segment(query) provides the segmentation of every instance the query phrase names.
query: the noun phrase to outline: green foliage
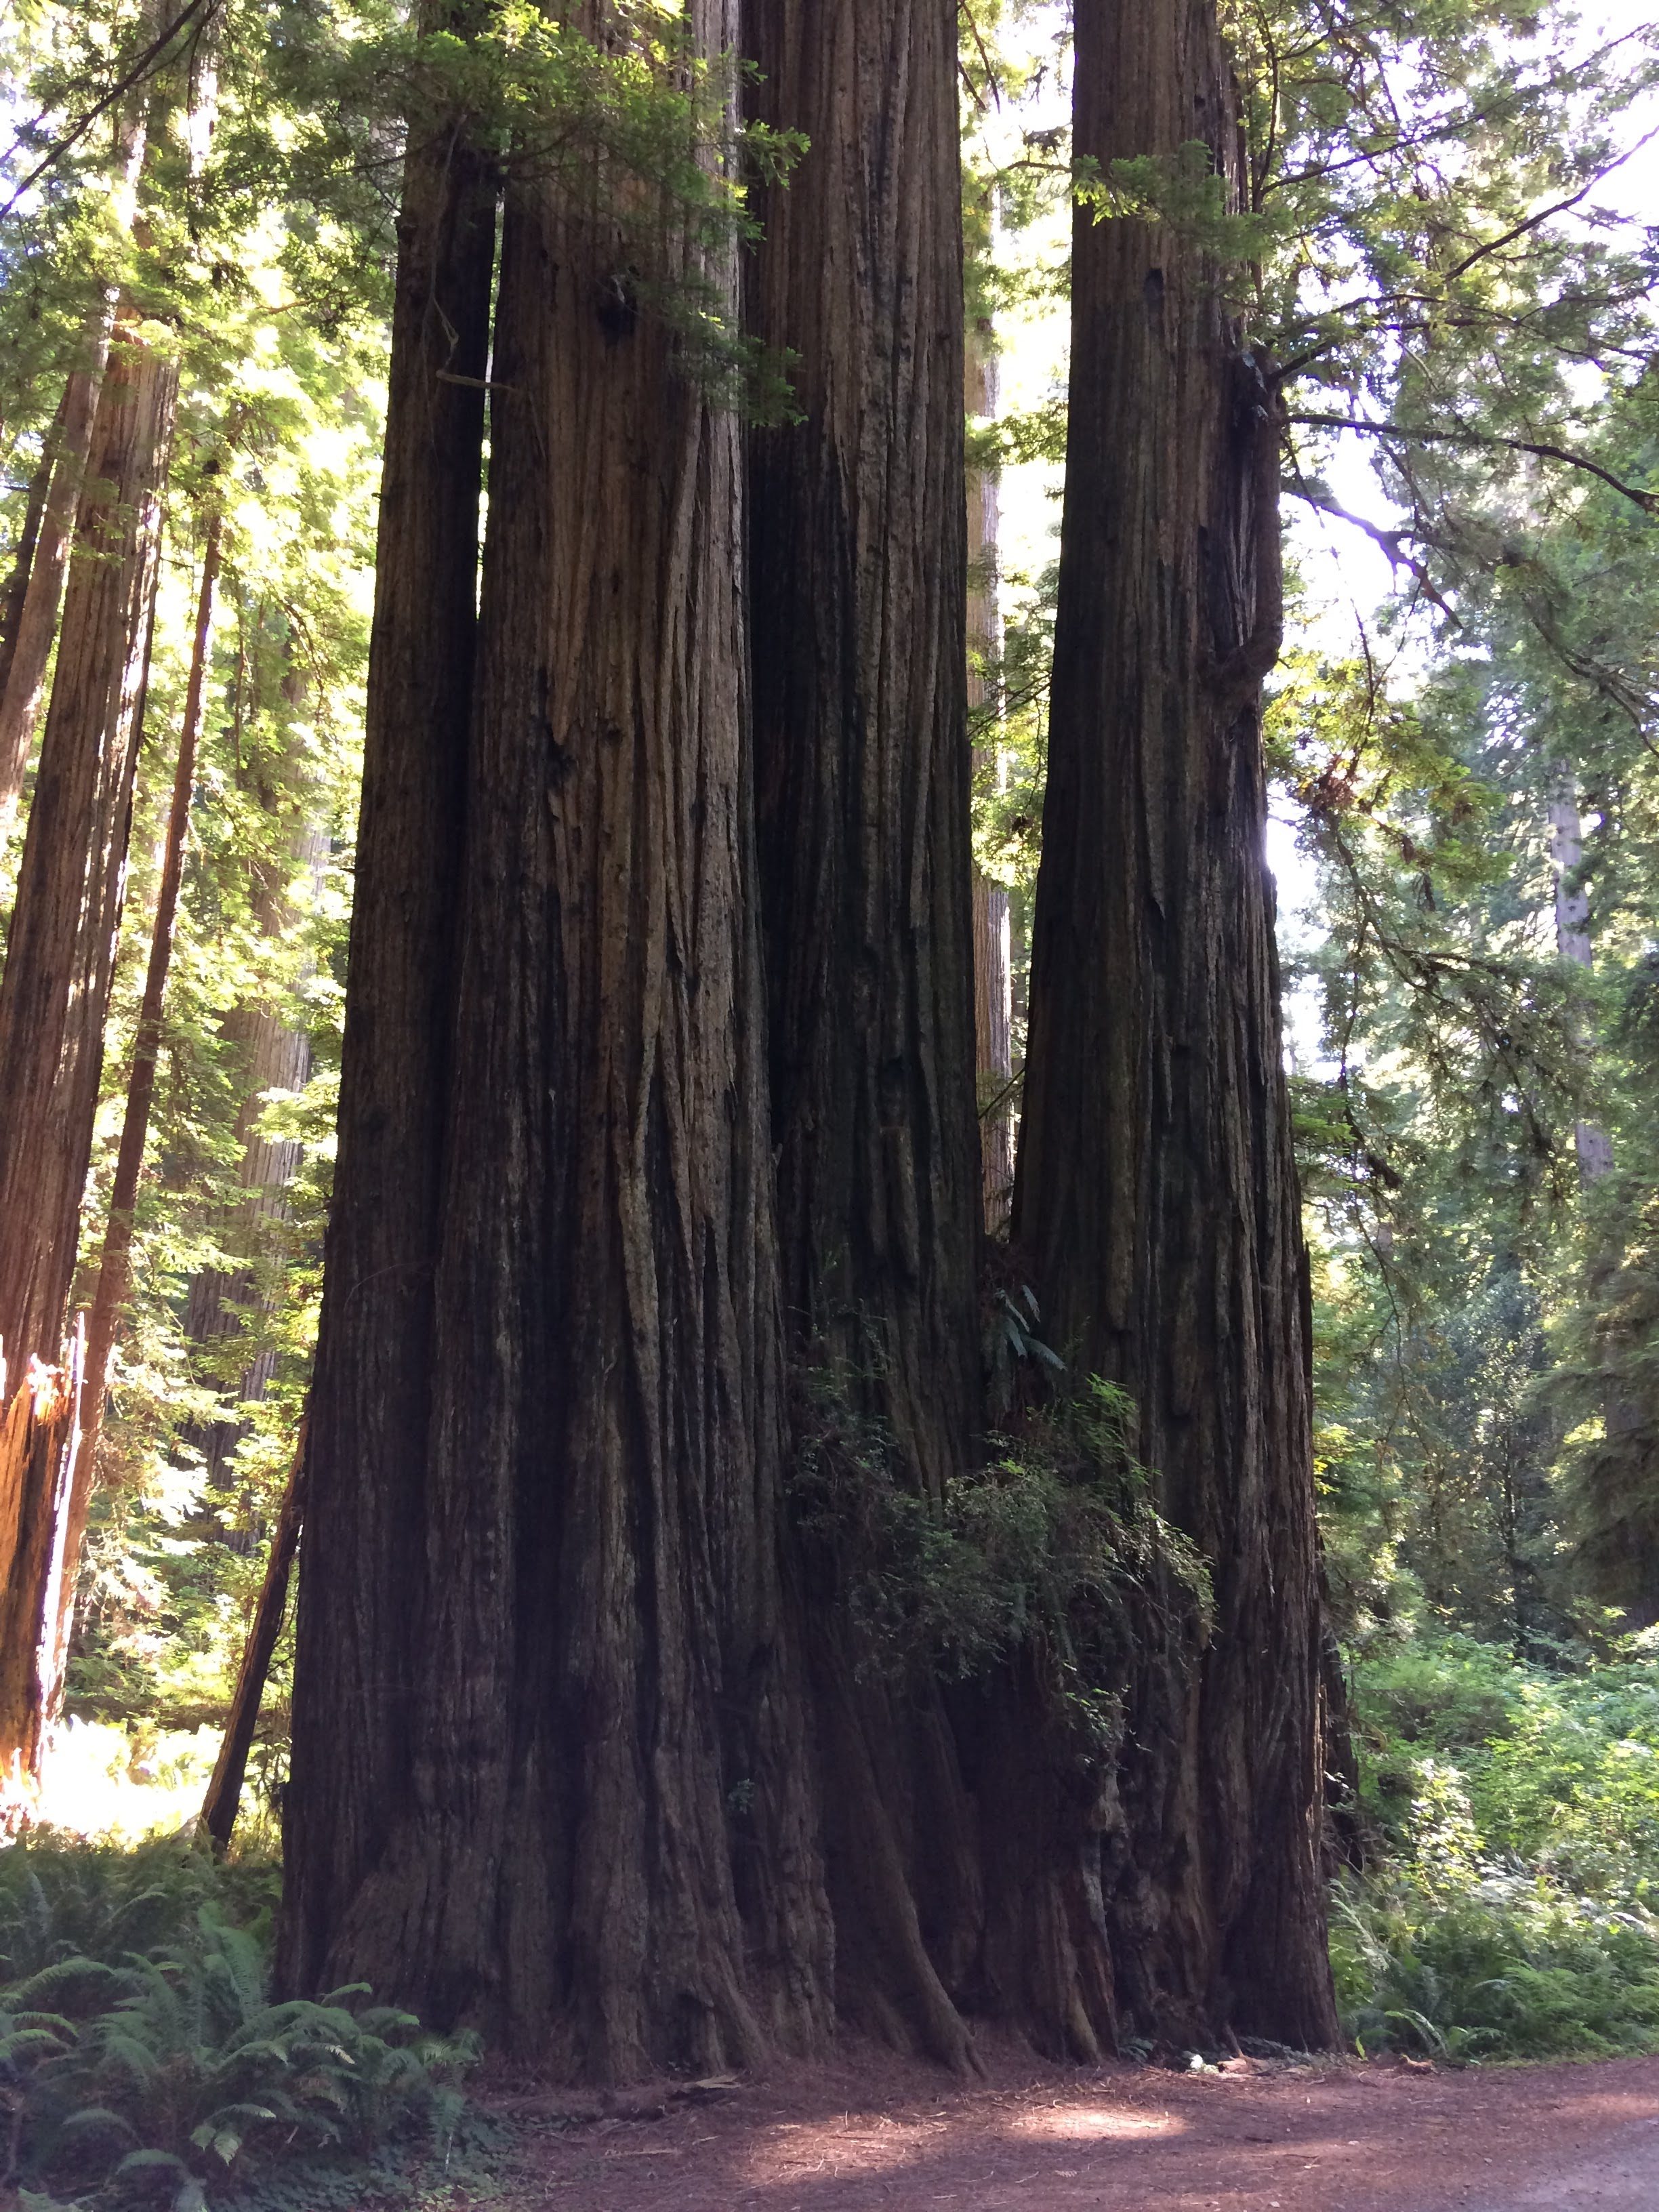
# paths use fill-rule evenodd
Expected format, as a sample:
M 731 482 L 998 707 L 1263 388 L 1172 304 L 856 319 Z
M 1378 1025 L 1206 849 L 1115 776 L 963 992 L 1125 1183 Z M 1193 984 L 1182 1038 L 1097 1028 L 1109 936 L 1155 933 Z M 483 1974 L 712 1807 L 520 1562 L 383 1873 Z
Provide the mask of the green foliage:
M 97 2204 L 242 2204 L 271 2177 L 302 2187 L 313 2160 L 365 2161 L 398 2145 L 445 2147 L 462 2117 L 459 2079 L 475 2055 L 469 2041 L 426 2035 L 410 2014 L 370 2003 L 363 1990 L 343 1990 L 319 2002 L 270 2000 L 266 1935 L 275 1872 L 266 1867 L 220 1867 L 203 1854 L 174 1844 L 118 1854 L 46 1838 L 0 1853 L 0 2049 L 23 2084 L 22 2161 L 27 2180 Z
M 1171 1615 L 1207 1621 L 1212 1601 L 1207 1571 L 1194 1547 L 1157 1511 L 1152 1479 L 1133 1457 L 1134 1407 L 1118 1387 L 1093 1376 L 1085 1388 L 1028 1415 L 1018 1436 L 1000 1437 L 985 1465 L 956 1478 L 940 1500 L 904 1488 L 895 1474 L 902 1463 L 881 1424 L 851 1411 L 847 1394 L 817 1378 L 812 1431 L 802 1451 L 791 1496 L 798 1527 L 835 1559 L 865 1646 L 899 1669 L 919 1661 L 951 1677 L 978 1675 L 1023 1647 L 1039 1647 L 1074 1685 L 1102 1679 L 1109 1656 L 1133 1648 L 1137 1609 L 1149 1604 Z
M 1641 1638 L 1612 1661 L 1570 1672 L 1521 1664 L 1496 1647 L 1456 1635 L 1437 1640 L 1381 1639 L 1356 1669 L 1354 1705 L 1361 1759 L 1361 1805 L 1374 1846 L 1372 1873 L 1340 1888 L 1334 1904 L 1333 1956 L 1345 2018 L 1366 2049 L 1397 2046 L 1460 2059 L 1593 2055 L 1658 2048 L 1659 2045 L 1659 1666 Z

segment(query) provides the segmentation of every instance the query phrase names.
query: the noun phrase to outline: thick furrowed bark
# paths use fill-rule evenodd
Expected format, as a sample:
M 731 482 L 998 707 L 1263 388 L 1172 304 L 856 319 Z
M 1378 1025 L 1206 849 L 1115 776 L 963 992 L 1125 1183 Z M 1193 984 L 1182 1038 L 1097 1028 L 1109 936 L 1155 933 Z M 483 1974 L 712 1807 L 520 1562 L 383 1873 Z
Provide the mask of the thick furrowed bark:
M 759 64 L 763 118 L 805 131 L 812 145 L 787 190 L 769 194 L 751 290 L 750 322 L 768 343 L 795 350 L 799 423 L 756 434 L 750 472 L 750 557 L 759 815 L 784 1290 L 793 1332 L 851 1373 L 879 1370 L 873 1394 L 920 1480 L 936 1494 L 966 1454 L 979 1396 L 976 1304 L 980 1168 L 975 1105 L 965 623 L 962 269 L 953 9 L 942 0 L 750 0 L 745 49 Z
M 895 1479 L 937 1498 L 967 1459 L 979 1407 L 976 1274 L 981 1206 L 975 1098 L 966 670 L 961 244 L 953 10 L 942 1 L 749 0 L 744 49 L 759 64 L 762 118 L 805 133 L 811 146 L 787 191 L 768 194 L 750 304 L 750 325 L 768 344 L 793 350 L 800 422 L 752 439 L 749 548 L 760 843 L 783 1281 L 792 1348 L 891 1432 Z M 836 1603 L 834 1559 L 803 1560 L 842 2012 L 894 2040 L 963 2068 L 973 2046 L 945 1978 L 975 1954 L 981 1924 L 972 1826 L 936 1684 L 918 1684 L 914 1705 L 865 1680 Z
M 595 2078 L 753 2059 L 770 2040 L 809 2044 L 828 2021 L 828 1936 L 791 1631 L 782 1612 L 777 1528 L 782 1394 L 743 692 L 738 427 L 685 380 L 672 339 L 629 298 L 629 245 L 603 217 L 582 218 L 544 182 L 516 186 L 504 236 L 495 356 L 490 513 L 465 817 L 441 1198 L 422 1342 L 429 1420 L 417 1443 L 419 1480 L 343 1513 L 352 1414 L 341 1377 L 335 1467 L 317 1459 L 324 1409 L 315 1406 L 300 1669 L 309 1675 L 307 1758 L 297 1711 L 289 1979 L 361 1975 L 437 2021 L 470 2020 Z M 332 1743 L 341 1645 L 364 1668 L 398 1670 L 398 1762 L 366 1771 Z M 735 27 L 717 0 L 695 0 L 690 21 L 702 52 L 724 52 Z M 365 1581 L 421 1625 L 418 1640 L 367 1613 Z
M 310 1420 L 308 1527 L 298 1609 L 293 1756 L 278 1971 L 290 1989 L 322 1986 L 340 1918 L 409 1802 L 426 1544 L 422 1535 L 433 1357 L 432 1321 L 474 653 L 483 430 L 495 196 L 484 161 L 457 132 L 438 132 L 413 144 L 406 163 L 395 306 L 335 1185 Z
M 1076 1368 L 1115 1378 L 1136 1398 L 1139 1455 L 1157 1471 L 1164 1510 L 1194 1541 L 1215 1578 L 1215 1630 L 1194 1692 L 1168 1658 L 1153 1653 L 1134 1684 L 1121 1785 L 1130 1848 L 1112 1911 L 1127 2009 L 1170 2035 L 1212 2034 L 1226 2024 L 1310 2045 L 1335 2040 L 1320 1880 L 1320 1632 L 1298 1205 L 1282 1068 L 1259 722 L 1260 682 L 1278 647 L 1277 401 L 1224 307 L 1221 274 L 1170 228 L 1083 210 L 1074 228 L 1073 384 L 1044 842 L 1033 945 L 1030 1036 L 1014 1222 L 1053 1326 Z M 1100 160 L 1174 153 L 1202 135 L 1231 178 L 1237 144 L 1231 80 L 1209 0 L 1149 14 L 1121 0 L 1085 0 L 1077 15 L 1077 150 Z
M 140 720 L 149 614 L 154 592 L 160 521 L 157 492 L 171 432 L 174 374 L 128 335 L 118 339 L 104 382 L 87 489 L 79 518 L 55 678 L 0 988 L 0 1333 L 13 1358 L 57 1353 L 76 1252 L 80 1205 L 89 1157 L 113 957 L 125 887 L 126 848 Z
M 977 1280 L 983 1202 L 974 1094 L 975 1018 L 966 681 L 963 308 L 954 10 L 939 0 L 750 1 L 748 49 L 759 64 L 763 119 L 805 132 L 811 145 L 787 191 L 769 196 L 750 313 L 761 337 L 796 354 L 799 422 L 754 438 L 750 542 L 761 839 L 784 1277 L 794 1350 L 890 1436 L 890 1478 L 939 1500 L 973 1452 L 981 1415 Z M 1048 1686 L 1012 1668 L 954 1733 L 938 1680 L 881 1685 L 879 1656 L 854 1648 L 833 1543 L 804 1557 L 842 2012 L 959 2068 L 974 2063 L 963 2008 L 995 2012 L 1050 2049 L 1097 2052 L 1114 2033 L 1104 1932 L 1066 1911 L 1062 1897 L 1086 1890 L 1091 1839 L 1049 1805 L 1071 1754 L 1049 1766 Z M 1036 1826 L 1017 1848 L 1009 1808 L 1021 1790 Z M 994 1752 L 978 1735 L 988 1711 L 996 1717 Z

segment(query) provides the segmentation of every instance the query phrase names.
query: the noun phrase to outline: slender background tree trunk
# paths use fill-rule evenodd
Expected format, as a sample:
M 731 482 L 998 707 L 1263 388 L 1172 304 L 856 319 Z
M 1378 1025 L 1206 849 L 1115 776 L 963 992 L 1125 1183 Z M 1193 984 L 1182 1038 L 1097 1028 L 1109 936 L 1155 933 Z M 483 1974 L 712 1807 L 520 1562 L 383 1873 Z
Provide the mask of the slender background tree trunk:
M 1583 865 L 1583 830 L 1577 794 L 1570 776 L 1563 775 L 1549 800 L 1550 854 L 1553 869 L 1557 947 L 1561 957 L 1588 972 L 1594 968 L 1594 951 L 1589 924 L 1589 898 L 1578 876 Z M 1575 1146 L 1581 1188 L 1588 1189 L 1610 1172 L 1614 1164 L 1611 1139 L 1601 1126 L 1580 1119 L 1575 1125 Z
M 975 1037 L 985 1220 L 988 1232 L 1000 1234 L 1007 1224 L 1014 1169 L 1010 913 L 1008 890 L 975 869 L 972 877 Z M 999 471 L 987 465 L 968 472 L 968 708 L 981 726 L 973 763 L 975 778 L 998 774 L 996 727 L 1000 717 L 1001 629 L 998 584 L 1000 509 Z M 969 418 L 994 419 L 998 405 L 997 364 L 989 327 L 969 326 L 966 337 L 966 400 Z
M 1075 1372 L 1106 1376 L 1131 1392 L 1162 1509 L 1201 1552 L 1215 1583 L 1214 1628 L 1200 1668 L 1176 1649 L 1147 1650 L 1130 1688 L 1122 1784 L 1127 1847 L 1109 1905 L 1121 1995 L 1132 2016 L 1172 2038 L 1209 2040 L 1227 2026 L 1315 2047 L 1337 2040 L 1321 1887 L 1320 1615 L 1312 1486 L 1308 1285 L 1281 1053 L 1259 708 L 1261 682 L 1279 647 L 1278 400 L 1224 303 L 1223 272 L 1172 227 L 1080 208 L 1075 223 L 1070 424 L 1046 804 L 1033 944 L 1030 1036 L 1014 1219 L 1049 1322 Z M 1235 192 L 1239 126 L 1212 0 L 1148 11 L 1129 0 L 1080 0 L 1076 13 L 1076 152 L 1103 165 L 1127 155 L 1169 157 L 1201 137 Z
M 288 1191 L 301 1164 L 302 1146 L 295 1140 L 264 1136 L 261 1126 L 270 1093 L 301 1091 L 312 1074 L 312 1043 L 306 1031 L 289 1026 L 279 1007 L 257 996 L 237 1004 L 226 1017 L 222 1032 L 236 1055 L 241 1097 L 234 1134 L 241 1146 L 236 1182 L 245 1195 L 226 1212 L 220 1229 L 231 1252 L 245 1254 L 249 1265 L 205 1268 L 191 1281 L 185 1328 L 192 1343 L 205 1349 L 227 1336 L 258 1328 L 270 1312 L 270 1277 L 258 1264 L 271 1258 L 289 1211 Z M 297 920 L 289 892 L 296 868 L 317 883 L 329 848 L 326 833 L 302 805 L 296 814 L 285 856 L 256 864 L 251 893 L 252 916 L 261 934 L 272 942 L 283 937 Z M 222 1490 L 230 1480 L 230 1462 L 246 1425 L 232 1415 L 187 1430 L 186 1440 L 203 1453 L 208 1487 Z M 262 1401 L 276 1370 L 276 1351 L 265 1342 L 248 1359 L 234 1385 L 234 1401 L 247 1406 Z M 258 779 L 255 793 L 269 813 L 276 814 L 283 789 L 293 790 L 293 761 L 284 758 L 270 782 Z M 290 709 L 300 704 L 304 685 L 291 666 L 283 681 L 283 700 Z
M 222 518 L 216 509 L 209 520 L 199 590 L 197 618 L 146 975 L 137 1028 L 103 1252 L 86 1332 L 85 1396 L 60 1537 L 62 1561 L 52 1616 L 46 1622 L 42 1660 L 46 1720 L 54 1721 L 60 1708 L 82 1550 L 94 1482 L 111 1358 L 130 1283 L 135 1211 L 149 1127 L 189 820 L 221 552 Z

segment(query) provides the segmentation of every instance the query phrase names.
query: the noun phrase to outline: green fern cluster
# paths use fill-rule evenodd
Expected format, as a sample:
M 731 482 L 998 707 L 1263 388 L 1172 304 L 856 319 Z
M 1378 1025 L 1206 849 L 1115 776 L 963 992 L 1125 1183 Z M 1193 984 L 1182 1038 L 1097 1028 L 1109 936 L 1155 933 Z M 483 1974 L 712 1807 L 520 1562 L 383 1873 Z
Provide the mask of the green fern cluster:
M 270 1884 L 265 1869 L 250 1880 L 177 1845 L 130 1853 L 35 1843 L 0 1854 L 0 1956 L 9 1979 L 0 1992 L 0 2079 L 9 2082 L 20 2118 L 12 2177 L 52 2193 L 31 2201 L 42 2212 L 67 2195 L 77 2206 L 167 2206 L 179 2212 L 240 2202 L 262 2174 L 298 2160 L 367 2159 L 398 2139 L 447 2143 L 462 2116 L 459 2077 L 476 2054 L 470 2041 L 427 2035 L 411 2014 L 369 2003 L 366 1988 L 342 1988 L 320 2002 L 270 2001 L 265 1908 L 243 1925 L 229 1916 Z

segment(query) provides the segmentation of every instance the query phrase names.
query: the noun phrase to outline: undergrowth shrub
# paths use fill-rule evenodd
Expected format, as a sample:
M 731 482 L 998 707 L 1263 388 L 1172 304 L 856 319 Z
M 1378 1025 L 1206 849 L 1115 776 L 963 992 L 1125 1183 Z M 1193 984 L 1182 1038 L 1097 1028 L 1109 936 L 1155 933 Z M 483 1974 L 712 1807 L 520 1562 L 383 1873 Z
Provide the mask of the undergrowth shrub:
M 1364 1813 L 1371 1835 L 1371 1870 L 1363 1881 L 1345 1882 L 1333 1900 L 1332 1954 L 1345 2022 L 1365 2050 L 1395 2046 L 1458 2059 L 1594 2056 L 1657 2049 L 1659 2043 L 1659 1667 L 1639 1638 L 1626 1644 L 1611 1662 L 1557 1672 L 1515 1662 L 1505 1651 L 1462 1636 L 1372 1649 L 1357 1667 L 1354 1698 Z
M 1205 1634 L 1212 1601 L 1207 1569 L 1194 1547 L 1156 1510 L 1152 1477 L 1133 1455 L 1133 1401 L 1101 1377 L 1026 1414 L 1018 1434 L 992 1437 L 994 1456 L 954 1478 L 939 1500 L 921 1494 L 902 1478 L 902 1460 L 882 1422 L 854 1410 L 850 1394 L 834 1379 L 820 1376 L 790 1497 L 796 1527 L 834 1559 L 865 1649 L 899 1669 L 918 1659 L 949 1678 L 975 1676 L 1024 1645 L 1042 1644 L 1068 1679 L 1101 1653 L 1139 1649 L 1149 1607 Z
M 447 2146 L 463 2116 L 459 2078 L 476 2054 L 470 2040 L 428 2035 L 411 2015 L 372 2003 L 365 1989 L 342 1989 L 320 2002 L 270 2001 L 267 1939 L 276 1873 L 267 1865 L 220 1866 L 187 1846 L 155 1844 L 129 1854 L 46 1838 L 0 1851 L 0 2063 L 22 2100 L 16 2178 L 36 2189 L 35 2205 L 168 2207 L 174 2212 L 276 2202 L 323 2203 L 327 2161 L 370 2160 L 396 2147 Z

